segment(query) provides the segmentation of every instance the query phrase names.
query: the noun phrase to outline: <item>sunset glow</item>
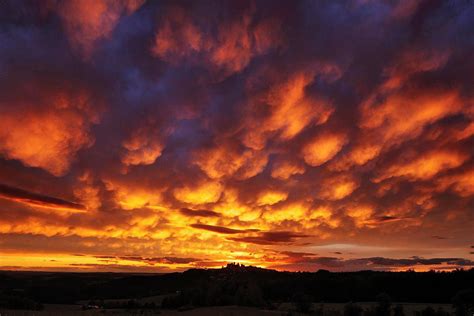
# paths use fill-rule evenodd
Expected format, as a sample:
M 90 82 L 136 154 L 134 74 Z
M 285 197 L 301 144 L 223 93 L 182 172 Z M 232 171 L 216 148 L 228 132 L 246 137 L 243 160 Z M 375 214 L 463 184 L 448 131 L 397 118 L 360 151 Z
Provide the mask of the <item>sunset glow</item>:
M 303 271 L 402 270 L 474 268 L 474 5 L 460 1 L 226 1 L 218 2 L 119 0 L 70 0 L 66 1 L 0 1 L 0 270 L 161 272 L 220 267 L 230 262 L 282 270 Z

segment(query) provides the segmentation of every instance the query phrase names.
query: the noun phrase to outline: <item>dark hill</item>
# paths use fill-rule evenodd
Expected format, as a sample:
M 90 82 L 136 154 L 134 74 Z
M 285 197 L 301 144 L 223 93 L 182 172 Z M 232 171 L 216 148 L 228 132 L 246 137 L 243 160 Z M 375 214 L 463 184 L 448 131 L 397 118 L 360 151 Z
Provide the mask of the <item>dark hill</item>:
M 448 272 L 382 272 L 368 271 L 335 273 L 322 270 L 314 273 L 304 272 L 281 272 L 253 267 L 231 264 L 221 269 L 191 269 L 181 273 L 157 274 L 82 273 L 20 272 L 0 271 L 0 296 L 17 296 L 43 303 L 72 303 L 81 300 L 94 300 L 118 298 L 138 298 L 157 295 L 174 294 L 164 303 L 172 306 L 189 303 L 195 305 L 223 305 L 236 303 L 236 296 L 246 301 L 244 305 L 256 305 L 264 301 L 290 301 L 296 294 L 308 296 L 315 302 L 322 301 L 326 302 L 373 301 L 378 294 L 387 293 L 393 301 L 406 302 L 449 303 L 459 291 L 474 288 L 474 269 Z

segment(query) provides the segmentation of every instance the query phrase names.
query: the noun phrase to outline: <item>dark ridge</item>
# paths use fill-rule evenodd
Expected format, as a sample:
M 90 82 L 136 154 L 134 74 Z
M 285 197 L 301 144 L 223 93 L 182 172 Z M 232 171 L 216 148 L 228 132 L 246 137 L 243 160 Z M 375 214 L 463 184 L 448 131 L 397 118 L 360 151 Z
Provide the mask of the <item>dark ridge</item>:
M 69 304 L 82 300 L 115 299 L 129 299 L 174 293 L 169 304 L 188 304 L 187 300 L 197 295 L 213 297 L 209 302 L 202 301 L 203 306 L 230 305 L 236 303 L 232 298 L 242 291 L 252 289 L 264 302 L 290 302 L 295 293 L 303 293 L 311 298 L 312 302 L 373 302 L 379 293 L 386 293 L 395 302 L 451 303 L 452 298 L 460 291 L 474 288 L 474 269 L 466 270 L 455 270 L 451 272 L 415 272 L 411 271 L 401 272 L 384 272 L 370 271 L 348 272 L 331 272 L 324 270 L 313 272 L 281 272 L 274 270 L 236 264 L 230 264 L 220 269 L 191 269 L 181 273 L 155 274 L 102 273 L 13 272 L 7 271 L 0 272 L 0 295 L 8 295 L 21 293 L 22 297 L 36 302 Z M 176 293 L 180 293 L 178 303 L 174 300 Z

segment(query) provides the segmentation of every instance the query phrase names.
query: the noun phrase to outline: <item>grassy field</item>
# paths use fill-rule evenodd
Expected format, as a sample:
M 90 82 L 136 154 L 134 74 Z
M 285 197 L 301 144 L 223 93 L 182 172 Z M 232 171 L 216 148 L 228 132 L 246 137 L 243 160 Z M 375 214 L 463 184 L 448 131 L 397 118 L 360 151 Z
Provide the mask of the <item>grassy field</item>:
M 44 310 L 40 311 L 0 310 L 0 316 L 53 316 L 57 315 L 72 316 L 118 315 L 142 315 L 185 316 L 202 316 L 206 315 L 227 316 L 237 316 L 241 315 L 258 316 L 281 315 L 304 315 L 295 312 L 293 304 L 289 303 L 275 304 L 275 310 L 264 310 L 256 308 L 236 306 L 229 306 L 207 307 L 178 311 L 179 310 L 167 310 L 163 309 L 149 310 L 144 310 L 140 309 L 134 310 L 113 309 L 101 310 L 82 310 L 80 305 L 70 305 L 46 304 Z M 440 308 L 447 312 L 452 312 L 452 306 L 448 304 L 428 304 L 406 303 L 400 303 L 403 307 L 406 316 L 411 316 L 424 309 L 429 306 L 436 310 Z M 322 304 L 316 302 L 311 309 L 315 310 L 321 307 L 325 316 L 334 316 L 343 315 L 343 312 L 345 304 L 329 303 Z M 369 309 L 373 307 L 375 303 L 366 302 L 357 304 L 364 309 Z M 150 297 L 141 299 L 145 302 L 156 302 L 160 301 L 161 297 Z M 400 304 L 394 303 L 393 306 Z

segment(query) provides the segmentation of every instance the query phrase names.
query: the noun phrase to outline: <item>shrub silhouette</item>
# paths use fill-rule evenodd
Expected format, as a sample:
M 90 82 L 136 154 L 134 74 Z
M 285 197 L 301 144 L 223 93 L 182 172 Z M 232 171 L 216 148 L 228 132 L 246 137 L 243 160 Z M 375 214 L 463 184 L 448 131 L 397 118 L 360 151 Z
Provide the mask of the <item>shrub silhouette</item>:
M 421 316 L 436 316 L 436 313 L 434 309 L 430 306 L 427 307 L 421 311 Z
M 396 316 L 405 316 L 404 310 L 402 305 L 396 305 L 393 310 L 393 315 Z
M 297 311 L 304 313 L 307 313 L 311 311 L 312 301 L 312 297 L 309 295 L 300 292 L 294 295 L 292 300 L 295 307 Z
M 377 304 L 375 308 L 375 315 L 378 316 L 385 316 L 390 315 L 391 301 L 391 300 L 390 296 L 385 293 L 381 293 L 376 296 L 376 298 Z
M 358 305 L 351 302 L 344 306 L 344 316 L 361 316 L 363 311 L 363 309 Z
M 453 297 L 452 301 L 456 316 L 471 316 L 474 311 L 473 312 L 474 306 L 474 293 L 473 289 L 467 289 L 465 290 L 460 291 Z

